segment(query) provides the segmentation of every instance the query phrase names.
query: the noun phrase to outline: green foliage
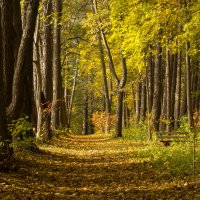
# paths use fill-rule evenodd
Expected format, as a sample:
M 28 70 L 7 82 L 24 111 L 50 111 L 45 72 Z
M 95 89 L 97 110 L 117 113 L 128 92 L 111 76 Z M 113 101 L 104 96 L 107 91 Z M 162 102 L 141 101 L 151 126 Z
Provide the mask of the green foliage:
M 13 137 L 13 141 L 11 145 L 13 147 L 23 147 L 28 148 L 33 145 L 32 144 L 34 140 L 34 138 L 32 134 L 32 123 L 31 123 L 28 121 L 29 117 L 27 116 L 23 117 L 22 117 L 16 120 L 14 120 L 9 124 L 8 125 L 8 129 L 11 133 Z
M 143 125 L 142 123 L 136 126 L 132 126 L 128 128 L 123 130 L 123 139 L 126 140 L 144 141 L 147 141 L 148 139 L 147 129 L 147 125 L 144 123 Z
M 153 143 L 149 145 L 139 152 L 138 151 L 139 156 L 148 158 L 153 164 L 155 168 L 160 169 L 167 172 L 169 176 L 171 175 L 179 177 L 183 177 L 187 175 L 192 175 L 193 171 L 193 146 L 191 142 L 185 142 L 183 143 L 173 143 L 168 147 L 166 147 Z M 197 154 L 197 160 L 199 160 L 200 159 L 200 155 L 198 152 Z M 197 173 L 199 173 L 199 167 L 197 167 Z

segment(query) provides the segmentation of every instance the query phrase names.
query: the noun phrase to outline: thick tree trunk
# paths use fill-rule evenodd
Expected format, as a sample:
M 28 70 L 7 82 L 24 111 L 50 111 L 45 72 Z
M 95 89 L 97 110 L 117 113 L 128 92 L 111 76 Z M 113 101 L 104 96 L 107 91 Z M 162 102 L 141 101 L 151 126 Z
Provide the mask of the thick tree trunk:
M 26 71 L 25 66 L 26 60 L 29 54 L 32 54 L 32 52 L 29 52 L 30 48 L 30 44 L 34 43 L 33 42 L 33 38 L 35 27 L 37 15 L 38 10 L 39 2 L 38 0 L 32 0 L 29 4 L 27 12 L 27 22 L 24 29 L 19 49 L 17 58 L 16 67 L 14 75 L 12 91 L 12 101 L 9 106 L 7 110 L 7 116 L 11 119 L 15 119 L 19 117 L 21 109 L 22 103 L 21 105 L 21 100 L 23 89 L 23 83 Z
M 7 106 L 11 103 L 12 99 L 12 89 L 14 70 L 14 39 L 13 20 L 13 4 L 12 0 L 3 0 L 1 1 L 2 5 L 1 11 L 2 9 L 1 16 L 2 32 L 3 56 L 3 61 L 4 73 L 5 79 L 4 77 L 5 83 L 4 82 L 5 87 L 5 94 L 4 94 L 6 98 L 6 106 Z
M 1 144 L 0 153 L 0 170 L 1 170 L 6 167 L 7 163 L 5 162 L 9 162 L 13 152 L 12 153 L 12 148 L 9 147 L 9 145 L 12 141 L 12 137 L 8 130 L 7 125 L 6 110 L 4 94 L 4 83 L 3 68 L 3 64 L 2 49 L 3 51 L 2 44 L 2 33 L 1 24 L 0 27 L 0 89 L 1 93 L 0 98 L 0 142 L 4 142 L 2 143 L 4 144 L 3 149 Z M 3 162 L 3 166 L 1 166 L 1 162 Z M 0 10 L 0 17 L 1 15 L 1 8 Z M 1 16 L 0 18 L 1 20 Z
M 156 44 L 156 50 L 155 63 L 154 80 L 154 92 L 153 99 L 152 116 L 152 121 L 153 129 L 156 131 L 160 130 L 159 129 L 159 120 L 161 112 L 161 96 L 162 78 L 161 74 L 162 68 L 162 50 L 161 45 L 158 41 Z
M 14 36 L 14 59 L 16 64 L 18 52 L 19 48 L 22 35 L 22 26 L 21 13 L 20 0 L 13 0 L 13 26 L 15 35 Z
M 61 29 L 60 21 L 61 19 L 62 5 L 62 1 L 58 0 L 55 0 L 54 3 L 55 16 L 54 25 L 53 53 L 53 93 L 52 112 L 52 127 L 54 130 L 58 128 L 59 126 L 59 119 L 60 105 L 60 101 L 61 93 L 60 95 L 61 79 L 61 45 L 60 41 Z
M 43 31 L 43 73 L 44 71 L 43 78 L 43 91 L 44 97 L 46 102 L 45 103 L 47 108 L 44 115 L 44 127 L 43 125 L 44 130 L 44 134 L 45 140 L 49 140 L 51 137 L 51 129 L 50 127 L 51 121 L 50 106 L 52 102 L 52 90 L 53 86 L 52 77 L 52 37 L 51 20 L 52 8 L 52 4 L 51 0 L 47 0 L 44 4 L 43 13 L 44 18 Z

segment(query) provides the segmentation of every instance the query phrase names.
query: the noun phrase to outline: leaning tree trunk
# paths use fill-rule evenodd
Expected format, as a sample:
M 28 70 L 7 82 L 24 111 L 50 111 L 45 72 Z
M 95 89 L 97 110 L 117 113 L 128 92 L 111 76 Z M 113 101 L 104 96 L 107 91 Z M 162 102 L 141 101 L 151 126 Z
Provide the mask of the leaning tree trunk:
M 62 1 L 58 0 L 55 0 L 54 3 L 55 14 L 54 27 L 53 46 L 53 93 L 52 112 L 52 129 L 56 130 L 59 126 L 59 118 L 61 94 L 60 95 L 61 79 L 61 45 L 60 41 L 61 29 L 60 21 L 61 19 L 62 5 Z
M 30 53 L 31 55 L 32 53 L 33 52 L 29 52 L 30 48 L 30 44 L 34 43 L 33 42 L 33 38 L 35 27 L 38 10 L 39 5 L 39 1 L 37 0 L 32 0 L 29 4 L 27 10 L 27 22 L 24 28 L 22 38 L 21 40 L 17 58 L 15 71 L 14 74 L 12 92 L 12 100 L 8 108 L 7 109 L 7 116 L 11 119 L 15 119 L 19 117 L 22 106 L 21 101 L 21 99 L 23 91 L 24 86 L 23 88 L 24 79 L 26 71 L 26 67 L 25 62 L 26 64 L 26 59 Z
M 98 41 L 99 51 L 100 59 L 101 63 L 102 73 L 104 88 L 105 105 L 106 119 L 105 132 L 106 134 L 110 132 L 110 119 L 111 107 L 109 97 L 109 93 L 107 79 L 106 66 L 104 56 L 103 48 L 102 44 L 101 37 L 100 33 L 98 33 Z

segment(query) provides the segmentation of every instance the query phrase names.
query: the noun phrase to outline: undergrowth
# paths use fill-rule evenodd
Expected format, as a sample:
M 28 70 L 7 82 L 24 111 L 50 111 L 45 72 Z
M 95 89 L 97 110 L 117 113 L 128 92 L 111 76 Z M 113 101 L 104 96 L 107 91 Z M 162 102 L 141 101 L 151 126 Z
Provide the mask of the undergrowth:
M 194 149 L 193 132 L 190 132 L 190 137 L 187 141 L 181 142 L 171 142 L 170 146 L 166 147 L 157 139 L 155 134 L 153 134 L 153 140 L 151 141 L 148 140 L 148 134 L 147 127 L 146 124 L 124 129 L 123 136 L 122 140 L 125 142 L 129 141 L 144 142 L 147 144 L 137 151 L 138 157 L 142 157 L 152 162 L 153 166 L 156 168 L 166 172 L 166 174 L 174 177 L 178 177 L 182 178 L 186 176 L 191 176 L 192 178 L 194 168 L 193 164 L 194 158 Z M 197 133 L 196 143 L 195 172 L 196 176 L 200 176 L 200 132 Z M 188 131 L 188 127 L 184 121 L 183 122 L 180 128 L 184 131 Z

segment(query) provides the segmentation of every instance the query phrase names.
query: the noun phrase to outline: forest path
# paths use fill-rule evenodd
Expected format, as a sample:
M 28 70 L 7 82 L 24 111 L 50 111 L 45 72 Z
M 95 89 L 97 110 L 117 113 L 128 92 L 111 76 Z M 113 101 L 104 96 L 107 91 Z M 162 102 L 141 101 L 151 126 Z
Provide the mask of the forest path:
M 16 154 L 19 166 L 18 172 L 7 174 L 0 174 L 0 199 L 47 199 L 51 200 L 64 199 L 82 199 L 86 200 L 93 199 L 97 199 L 101 200 L 106 199 L 110 200 L 127 199 L 200 199 L 200 194 L 194 194 L 195 186 L 182 183 L 182 185 L 172 178 L 166 173 L 160 170 L 154 168 L 155 163 L 152 163 L 149 158 L 141 157 L 139 153 L 144 149 L 147 143 L 139 143 L 131 141 L 127 141 L 120 139 L 112 139 L 104 135 L 76 136 L 65 136 L 61 135 L 49 144 L 44 144 L 40 145 L 40 152 L 38 153 L 23 151 Z

